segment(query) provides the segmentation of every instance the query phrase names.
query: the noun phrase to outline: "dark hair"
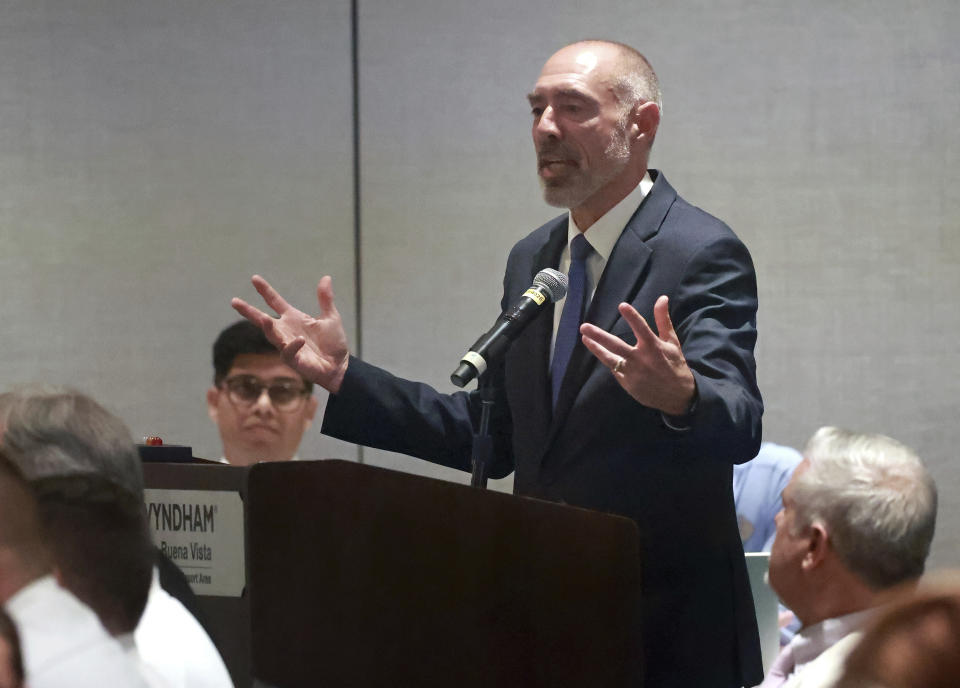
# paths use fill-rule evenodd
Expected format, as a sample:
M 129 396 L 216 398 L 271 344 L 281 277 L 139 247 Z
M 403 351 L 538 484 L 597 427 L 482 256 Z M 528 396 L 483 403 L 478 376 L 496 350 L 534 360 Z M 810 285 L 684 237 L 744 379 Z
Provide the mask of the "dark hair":
M 12 688 L 17 688 L 23 685 L 24 674 L 23 663 L 18 633 L 16 628 L 13 622 L 1 606 L 0 608 L 0 637 L 8 643 L 11 649 L 10 658 L 11 667 L 15 681 Z
M 17 465 L 10 460 L 4 451 L 0 448 L 0 546 L 15 553 L 20 569 L 24 572 L 39 577 L 48 573 L 50 569 L 50 560 L 45 534 L 41 525 L 34 496 L 28 483 Z
M 139 496 L 101 475 L 92 472 L 41 478 L 32 482 L 42 522 L 48 536 L 55 563 L 61 573 L 65 587 L 96 612 L 105 628 L 113 635 L 133 632 L 146 605 L 153 570 L 154 550 L 149 534 L 144 504 Z
M 244 319 L 236 322 L 221 331 L 213 345 L 214 384 L 219 386 L 227 376 L 238 356 L 246 354 L 279 354 L 278 350 L 269 342 L 261 329 L 249 321 Z M 308 392 L 312 391 L 313 383 L 304 380 L 305 388 Z
M 74 390 L 55 388 L 18 392 L 6 401 L 6 430 L 2 441 L 8 457 L 16 464 L 29 481 L 43 476 L 95 472 L 103 474 L 137 494 L 142 493 L 143 481 L 140 459 L 129 430 L 122 420 L 105 409 L 89 396 Z

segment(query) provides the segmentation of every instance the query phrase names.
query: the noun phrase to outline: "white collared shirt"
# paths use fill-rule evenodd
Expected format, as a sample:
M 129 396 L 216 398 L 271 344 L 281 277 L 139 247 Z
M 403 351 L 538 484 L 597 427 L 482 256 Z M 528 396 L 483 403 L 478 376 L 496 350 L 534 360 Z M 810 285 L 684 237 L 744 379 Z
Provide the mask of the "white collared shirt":
M 143 664 L 151 668 L 166 684 L 175 688 L 233 688 L 233 684 L 227 669 L 215 646 L 200 624 L 181 602 L 160 587 L 158 569 L 154 567 L 150 590 L 145 610 L 133 635 L 139 656 Z
M 600 218 L 583 233 L 593 250 L 586 260 L 587 286 L 587 306 L 592 299 L 603 272 L 616 243 L 627 224 L 654 184 L 648 170 L 638 185 L 623 199 Z M 570 262 L 570 243 L 574 237 L 581 233 L 573 219 L 572 212 L 568 212 L 568 233 L 567 242 L 561 254 L 558 270 L 565 274 L 569 274 Z M 554 308 L 553 331 L 550 350 L 550 359 L 552 364 L 553 350 L 565 299 L 556 302 Z
M 784 688 L 795 686 L 830 685 L 838 678 L 846 655 L 852 648 L 859 636 L 859 632 L 876 612 L 875 607 L 839 617 L 828 619 L 800 630 L 789 643 L 795 661 L 793 671 L 787 676 Z
M 140 667 L 130 660 L 119 642 L 108 634 L 95 613 L 71 593 L 57 583 L 52 575 L 46 575 L 25 586 L 8 600 L 4 607 L 17 626 L 22 648 L 26 682 L 31 688 L 61 688 L 66 685 L 75 688 L 147 688 L 148 684 L 140 672 Z
M 148 684 L 150 688 L 177 688 L 168 683 L 151 667 L 144 662 L 140 655 L 132 632 L 115 636 L 131 663 L 138 667 L 138 671 Z

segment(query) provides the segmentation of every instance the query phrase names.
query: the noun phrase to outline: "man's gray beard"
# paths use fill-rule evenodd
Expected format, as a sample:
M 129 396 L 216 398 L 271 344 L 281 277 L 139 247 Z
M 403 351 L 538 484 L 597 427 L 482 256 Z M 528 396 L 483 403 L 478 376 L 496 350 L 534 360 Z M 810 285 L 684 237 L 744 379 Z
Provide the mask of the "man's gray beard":
M 571 209 L 577 208 L 598 191 L 615 179 L 622 173 L 630 159 L 630 152 L 624 129 L 616 131 L 604 153 L 605 169 L 587 173 L 577 168 L 571 176 L 564 180 L 562 186 L 548 186 L 543 178 L 539 177 L 545 202 L 550 206 Z

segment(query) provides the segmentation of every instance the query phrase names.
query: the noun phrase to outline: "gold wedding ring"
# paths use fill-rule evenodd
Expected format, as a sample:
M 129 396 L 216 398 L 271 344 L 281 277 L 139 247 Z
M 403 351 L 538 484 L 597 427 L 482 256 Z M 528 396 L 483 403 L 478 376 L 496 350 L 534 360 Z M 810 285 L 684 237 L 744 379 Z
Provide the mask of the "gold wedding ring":
M 625 363 L 625 359 L 621 356 L 616 362 L 612 368 L 612 371 L 614 374 L 621 373 L 624 367 Z

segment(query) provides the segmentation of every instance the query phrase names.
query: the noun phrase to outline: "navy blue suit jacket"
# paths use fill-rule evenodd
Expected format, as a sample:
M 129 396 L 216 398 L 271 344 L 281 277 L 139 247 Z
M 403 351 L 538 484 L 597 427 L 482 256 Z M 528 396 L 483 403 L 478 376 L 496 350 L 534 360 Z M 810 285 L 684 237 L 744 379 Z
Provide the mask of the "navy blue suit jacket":
M 659 411 L 638 404 L 619 386 L 608 369 L 578 343 L 552 413 L 548 366 L 553 312 L 534 320 L 512 345 L 501 365 L 491 368 L 490 375 L 502 380 L 503 402 L 493 424 L 497 450 L 493 478 L 515 472 L 515 492 L 634 518 L 640 528 L 643 569 L 643 626 L 646 685 L 651 688 L 755 685 L 762 679 L 757 631 L 732 497 L 732 465 L 752 459 L 760 444 L 762 401 L 756 384 L 754 356 L 757 302 L 755 272 L 747 249 L 724 223 L 683 201 L 660 173 L 651 171 L 656 183 L 624 229 L 604 270 L 584 319 L 634 344 L 636 339 L 616 308 L 620 302 L 630 302 L 655 330 L 653 306 L 660 294 L 669 295 L 671 318 L 697 384 L 698 402 L 683 431 L 670 428 Z M 440 394 L 428 386 L 404 380 L 352 358 L 339 394 L 329 400 L 322 432 L 350 441 L 400 452 L 468 471 L 473 432 L 479 414 L 477 393 Z M 567 237 L 566 214 L 535 230 L 512 248 L 505 273 L 503 308 L 515 303 L 541 268 L 556 267 Z

